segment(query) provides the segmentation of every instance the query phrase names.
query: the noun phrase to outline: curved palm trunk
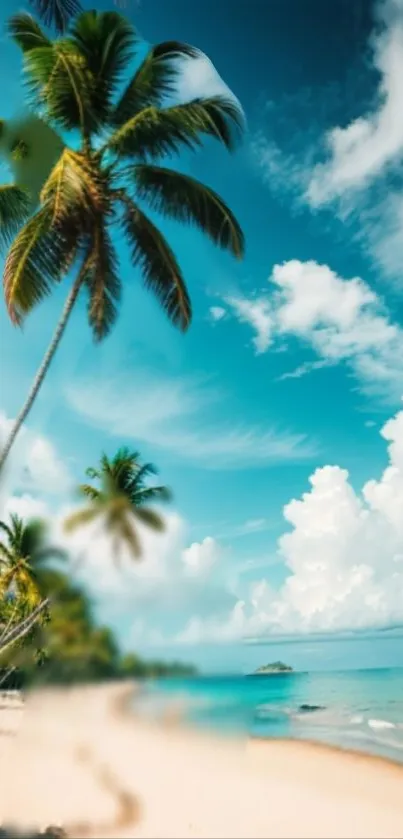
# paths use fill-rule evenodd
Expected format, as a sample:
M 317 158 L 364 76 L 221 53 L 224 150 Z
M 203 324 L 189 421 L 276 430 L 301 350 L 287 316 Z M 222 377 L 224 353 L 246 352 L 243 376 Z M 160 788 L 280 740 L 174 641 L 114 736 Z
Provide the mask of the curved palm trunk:
M 80 271 L 77 277 L 68 296 L 59 321 L 50 344 L 36 375 L 24 405 L 17 417 L 4 447 L 0 454 L 0 470 L 2 469 L 17 435 L 20 429 L 27 417 L 38 394 L 64 332 L 69 318 L 78 295 L 82 281 L 82 276 Z

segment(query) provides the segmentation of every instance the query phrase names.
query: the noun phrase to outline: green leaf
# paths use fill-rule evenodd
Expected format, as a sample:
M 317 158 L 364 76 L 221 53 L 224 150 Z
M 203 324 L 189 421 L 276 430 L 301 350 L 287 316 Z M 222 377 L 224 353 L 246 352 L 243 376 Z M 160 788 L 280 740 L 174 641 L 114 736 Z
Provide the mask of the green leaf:
M 151 159 L 167 155 L 178 154 L 184 145 L 194 150 L 201 146 L 203 137 L 210 136 L 220 141 L 230 150 L 234 150 L 236 137 L 240 135 L 242 124 L 242 115 L 234 100 L 219 96 L 194 100 L 190 102 L 164 109 L 149 107 L 132 117 L 114 132 L 106 146 L 120 157 Z
M 148 54 L 127 86 L 120 99 L 111 117 L 112 124 L 120 126 L 135 115 L 141 110 L 149 106 L 160 107 L 166 97 L 172 95 L 175 91 L 177 79 L 181 69 L 180 58 L 195 58 L 201 53 L 193 47 L 177 41 L 170 41 L 158 44 L 151 48 Z
M 8 22 L 7 29 L 9 35 L 24 53 L 28 52 L 33 49 L 43 47 L 51 47 L 51 42 L 43 32 L 39 25 L 31 15 L 23 12 L 12 16 Z
M 93 522 L 100 514 L 100 508 L 94 505 L 94 506 L 87 507 L 68 516 L 64 522 L 64 528 L 66 532 L 71 532 L 80 527 L 85 526 Z
M 0 246 L 8 245 L 19 229 L 27 219 L 30 211 L 30 202 L 28 194 L 16 185 L 0 185 Z
M 137 197 L 148 203 L 152 209 L 183 223 L 194 224 L 217 245 L 232 252 L 236 257 L 241 258 L 244 253 L 244 237 L 241 229 L 232 212 L 216 192 L 193 178 L 166 168 L 143 164 L 139 164 L 134 167 Z
M 107 336 L 116 321 L 118 313 L 117 305 L 121 298 L 121 281 L 118 274 L 118 258 L 110 236 L 102 222 L 98 218 L 94 225 L 86 261 L 86 267 L 84 273 L 84 283 L 87 287 L 89 295 L 88 314 L 88 320 L 96 340 L 100 341 Z
M 106 208 L 106 194 L 100 170 L 84 155 L 66 148 L 55 165 L 42 189 L 40 197 L 41 203 L 51 209 L 52 223 L 62 229 L 65 222 L 75 227 L 77 235 L 92 231 L 94 218 L 98 217 Z
M 116 91 L 122 76 L 134 54 L 134 48 L 137 42 L 137 37 L 134 27 L 126 18 L 115 12 L 99 12 L 94 10 L 84 12 L 75 20 L 71 29 L 70 36 L 84 59 L 93 81 L 93 89 L 91 95 L 94 109 L 99 115 L 102 111 L 104 120 L 108 119 L 112 98 Z
M 46 26 L 55 28 L 58 33 L 63 33 L 66 29 L 70 20 L 81 11 L 81 6 L 78 0 L 30 0 L 31 5 L 35 8 L 37 14 L 42 19 Z
M 123 218 L 123 228 L 131 249 L 131 257 L 133 265 L 140 267 L 146 288 L 153 291 L 167 315 L 174 325 L 185 331 L 189 326 L 191 319 L 191 304 L 183 277 L 173 252 L 162 234 L 158 229 L 133 201 L 126 196 L 123 200 L 124 211 Z
M 130 520 L 128 515 L 125 513 L 118 519 L 114 527 L 110 529 L 115 535 L 115 539 L 116 547 L 126 546 L 131 553 L 134 559 L 140 559 L 142 555 L 142 547 L 134 525 Z
M 156 532 L 164 532 L 166 528 L 165 522 L 161 515 L 154 511 L 149 508 L 143 508 L 141 507 L 136 509 L 135 514 L 137 519 L 143 524 Z
M 160 502 L 168 502 L 172 500 L 172 493 L 168 487 L 162 486 L 152 486 L 150 487 L 145 487 L 134 491 L 132 497 L 133 503 L 136 507 L 151 501 Z
M 34 109 L 44 110 L 45 117 L 67 131 L 78 128 L 85 134 L 97 128 L 98 120 L 91 101 L 92 80 L 84 59 L 74 43 L 68 39 L 60 39 L 48 45 L 31 49 L 25 54 L 24 67 L 30 100 Z
M 58 281 L 74 257 L 74 242 L 69 238 L 59 233 L 52 225 L 52 214 L 48 207 L 44 207 L 27 222 L 14 239 L 6 259 L 3 278 L 5 298 L 8 311 L 13 322 L 19 324 L 27 313 L 50 293 L 54 283 Z

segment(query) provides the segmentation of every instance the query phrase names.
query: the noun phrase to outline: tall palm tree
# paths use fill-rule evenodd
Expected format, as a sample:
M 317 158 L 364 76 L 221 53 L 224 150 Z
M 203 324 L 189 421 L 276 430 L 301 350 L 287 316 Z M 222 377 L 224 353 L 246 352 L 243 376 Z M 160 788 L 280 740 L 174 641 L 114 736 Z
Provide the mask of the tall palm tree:
M 98 468 L 90 468 L 85 472 L 89 478 L 98 482 L 98 487 L 91 484 L 81 484 L 78 492 L 88 503 L 80 510 L 68 517 L 65 523 L 66 530 L 70 531 L 99 519 L 104 523 L 106 529 L 112 537 L 115 550 L 124 544 L 135 559 L 141 558 L 142 548 L 136 526 L 137 522 L 159 533 L 165 529 L 164 518 L 149 505 L 155 502 L 168 502 L 172 496 L 166 486 L 149 485 L 147 479 L 152 475 L 158 474 L 156 468 L 150 463 L 141 464 L 138 453 L 122 447 L 111 460 L 103 454 Z
M 198 150 L 206 138 L 214 138 L 232 151 L 244 125 L 241 112 L 234 99 L 221 96 L 206 97 L 179 104 L 171 104 L 175 91 L 180 59 L 197 57 L 198 51 L 186 44 L 170 41 L 153 46 L 125 85 L 123 80 L 139 42 L 132 24 L 117 12 L 101 13 L 94 11 L 84 13 L 74 20 L 67 37 L 50 41 L 32 17 L 26 14 L 15 15 L 9 23 L 9 33 L 22 50 L 31 106 L 47 121 L 67 134 L 73 132 L 73 147 L 66 145 L 41 191 L 39 207 L 17 234 L 7 255 L 4 272 L 4 293 L 9 314 L 14 324 L 21 324 L 25 316 L 74 268 L 75 276 L 52 340 L 0 458 L 1 466 L 37 395 L 79 295 L 85 291 L 88 296 L 88 318 L 95 340 L 100 341 L 108 334 L 116 320 L 122 289 L 118 254 L 111 235 L 112 225 L 121 229 L 128 244 L 133 267 L 140 270 L 145 286 L 154 293 L 173 324 L 186 331 L 191 319 L 191 305 L 186 285 L 176 258 L 164 236 L 145 211 L 143 206 L 180 222 L 194 224 L 216 244 L 241 259 L 244 248 L 243 234 L 234 216 L 221 198 L 211 189 L 191 177 L 160 164 L 162 159 L 178 155 L 184 148 Z M 10 220 L 3 218 L 4 230 L 9 234 L 15 220 L 15 207 Z M 22 199 L 14 190 L 14 205 Z

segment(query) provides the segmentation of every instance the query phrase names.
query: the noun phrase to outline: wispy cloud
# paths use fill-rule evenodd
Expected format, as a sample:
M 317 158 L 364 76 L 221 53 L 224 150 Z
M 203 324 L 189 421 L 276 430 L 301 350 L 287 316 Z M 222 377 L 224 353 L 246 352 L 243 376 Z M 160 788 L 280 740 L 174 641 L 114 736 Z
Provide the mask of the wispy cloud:
M 282 381 L 300 378 L 316 370 L 322 369 L 334 365 L 333 361 L 329 359 L 322 359 L 314 361 L 307 361 L 298 366 L 293 370 L 284 373 L 277 378 L 277 381 Z
M 106 432 L 111 436 L 143 442 L 162 449 L 183 460 L 198 464 L 211 469 L 226 469 L 265 466 L 273 462 L 298 460 L 313 457 L 318 447 L 303 434 L 239 422 L 235 423 L 210 419 L 209 411 L 213 406 L 216 412 L 226 400 L 215 391 L 192 380 L 156 380 L 144 379 L 111 379 L 95 385 L 88 381 L 77 382 L 69 386 L 66 392 L 68 402 L 89 424 Z
M 320 265 L 313 261 L 303 262 L 292 260 L 274 267 L 270 280 L 273 290 L 256 298 L 226 299 L 227 308 L 241 323 L 248 323 L 254 334 L 252 341 L 257 354 L 265 351 L 277 340 L 291 335 L 312 348 L 318 358 L 300 365 L 296 370 L 283 374 L 282 379 L 299 378 L 315 369 L 347 362 L 363 391 L 394 403 L 400 402 L 403 391 L 403 329 L 392 320 L 379 296 L 360 278 L 345 279 L 339 276 L 326 265 Z
M 307 205 L 316 211 L 323 208 L 330 209 L 350 227 L 351 234 L 372 258 L 385 277 L 402 287 L 403 238 L 401 234 L 403 215 L 403 202 L 401 164 L 403 157 L 403 112 L 401 106 L 401 81 L 403 74 L 403 0 L 379 0 L 374 6 L 374 30 L 369 43 L 372 57 L 372 70 L 377 72 L 380 80 L 372 105 L 365 101 L 362 106 L 362 113 L 357 117 L 358 95 L 354 104 L 354 119 L 342 124 L 335 120 L 332 127 L 319 130 L 319 124 L 313 115 L 314 129 L 298 131 L 298 147 L 295 146 L 295 132 L 291 132 L 291 140 L 285 140 L 283 145 L 261 130 L 251 142 L 251 152 L 264 180 L 272 191 L 294 197 L 294 206 Z M 326 106 L 327 90 L 318 88 L 315 97 L 315 107 Z M 348 81 L 342 95 L 349 99 L 354 86 Z M 331 124 L 328 113 L 325 123 Z

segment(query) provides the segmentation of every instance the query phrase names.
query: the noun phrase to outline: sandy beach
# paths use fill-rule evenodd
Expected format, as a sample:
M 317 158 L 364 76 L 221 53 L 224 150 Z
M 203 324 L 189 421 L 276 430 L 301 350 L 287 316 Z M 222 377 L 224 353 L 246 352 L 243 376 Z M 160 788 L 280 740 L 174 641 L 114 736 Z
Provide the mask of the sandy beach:
M 282 837 L 323 837 L 361 837 L 403 837 L 403 768 L 383 760 L 304 743 L 228 740 L 190 731 L 172 722 L 164 725 L 140 720 L 127 711 L 127 701 L 133 688 L 122 684 L 34 694 L 27 697 L 23 709 L 16 697 L 0 703 L 0 822 L 16 828 L 40 828 L 60 824 L 74 837 L 200 837 Z

